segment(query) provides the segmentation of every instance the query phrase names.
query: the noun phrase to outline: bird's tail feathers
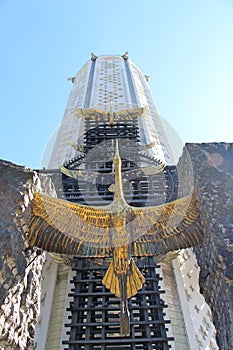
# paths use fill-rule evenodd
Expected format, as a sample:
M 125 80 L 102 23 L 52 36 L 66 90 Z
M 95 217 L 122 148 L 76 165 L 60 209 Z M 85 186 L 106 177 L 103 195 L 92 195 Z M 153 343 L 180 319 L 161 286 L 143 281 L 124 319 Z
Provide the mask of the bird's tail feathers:
M 127 298 L 129 298 L 137 293 L 137 291 L 141 289 L 143 284 L 145 280 L 142 274 L 141 273 L 133 260 L 130 260 L 129 270 L 126 277 L 126 294 Z M 119 278 L 114 269 L 114 267 L 113 262 L 111 262 L 102 282 L 108 290 L 109 288 L 111 292 L 111 293 L 115 295 L 120 298 L 121 296 L 120 287 L 120 283 Z

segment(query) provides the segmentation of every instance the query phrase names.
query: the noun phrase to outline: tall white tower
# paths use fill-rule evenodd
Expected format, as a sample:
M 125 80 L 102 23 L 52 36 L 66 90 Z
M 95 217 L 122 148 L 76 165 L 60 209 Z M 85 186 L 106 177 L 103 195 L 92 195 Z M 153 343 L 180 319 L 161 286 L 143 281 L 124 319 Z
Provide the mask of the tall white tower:
M 117 111 L 135 108 L 145 108 L 145 118 L 139 118 L 140 144 L 154 144 L 149 151 L 154 156 L 166 164 L 171 165 L 175 163 L 172 151 L 148 83 L 148 78 L 128 57 L 127 53 L 124 55 L 105 55 L 97 57 L 93 54 L 90 59 L 72 79 L 73 86 L 58 133 L 51 156 L 49 164 L 49 169 L 57 169 L 66 161 L 76 156 L 77 152 L 71 144 L 82 145 L 84 141 L 85 127 L 84 119 L 77 113 L 77 109 L 93 108 L 97 110 L 109 111 L 111 102 L 113 111 Z M 171 321 L 168 332 L 175 339 L 171 349 L 181 350 L 218 349 L 215 339 L 215 330 L 213 325 L 210 311 L 199 291 L 198 282 L 199 269 L 192 249 L 187 249 L 177 253 L 177 259 L 169 260 L 161 264 L 160 273 L 163 277 L 161 284 L 166 291 L 164 299 L 168 305 L 167 316 Z M 37 328 L 37 350 L 66 349 L 61 340 L 69 339 L 64 326 L 68 321 L 69 313 L 66 311 L 70 300 L 68 295 L 71 289 L 70 281 L 72 276 L 70 270 L 49 257 L 45 266 L 42 296 L 41 319 Z
M 174 162 L 172 151 L 170 146 L 148 83 L 148 77 L 129 59 L 127 55 L 122 56 L 118 55 L 111 56 L 107 55 L 96 57 L 93 55 L 91 60 L 88 61 L 72 80 L 73 86 L 56 141 L 49 164 L 49 168 L 56 168 L 62 165 L 64 161 L 74 156 L 75 152 L 71 145 L 71 142 L 77 143 L 77 141 L 82 143 L 82 137 L 84 133 L 84 119 L 76 114 L 76 110 L 82 108 L 94 108 L 100 110 L 109 110 L 111 100 L 113 109 L 115 111 L 141 107 L 145 108 L 145 117 L 139 120 L 140 142 L 146 144 L 154 143 L 153 154 L 167 164 L 173 164 Z

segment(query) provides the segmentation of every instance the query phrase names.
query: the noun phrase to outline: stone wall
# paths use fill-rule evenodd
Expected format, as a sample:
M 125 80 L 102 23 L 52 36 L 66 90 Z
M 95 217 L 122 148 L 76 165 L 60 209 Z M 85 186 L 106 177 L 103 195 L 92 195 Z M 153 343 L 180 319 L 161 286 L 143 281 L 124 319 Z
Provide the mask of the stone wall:
M 217 331 L 217 339 L 220 350 L 233 350 L 233 222 L 232 218 L 233 208 L 233 145 L 226 143 L 208 143 L 206 144 L 188 144 L 180 160 L 179 165 L 184 170 L 191 156 L 194 182 L 200 214 L 201 225 L 204 239 L 202 243 L 195 247 L 195 251 L 200 268 L 200 289 L 212 310 L 213 318 Z M 1 215 L 0 228 L 0 349 L 6 350 L 10 349 L 21 350 L 32 349 L 35 325 L 40 311 L 40 296 L 41 274 L 45 254 L 38 254 L 36 249 L 28 246 L 25 234 L 28 228 L 28 221 L 30 213 L 30 203 L 34 189 L 41 191 L 41 188 L 46 188 L 47 193 L 54 194 L 49 179 L 44 176 L 44 180 L 48 180 L 46 184 L 42 184 L 37 175 L 29 169 L 4 161 L 0 161 L 0 209 Z M 184 181 L 190 181 L 190 170 L 187 175 Z
M 28 226 L 30 215 L 30 202 L 33 197 L 34 191 L 42 192 L 53 196 L 57 196 L 50 178 L 46 173 L 37 173 L 26 167 L 20 166 L 0 159 L 0 350 L 31 350 L 35 348 L 36 336 L 36 327 L 41 321 L 41 312 L 44 305 L 45 297 L 47 291 L 42 290 L 43 282 L 45 278 L 45 271 L 50 269 L 51 262 L 46 253 L 43 252 L 35 247 L 29 247 L 27 239 Z
M 187 148 L 191 157 L 193 168 L 195 187 L 199 189 L 199 203 L 200 217 L 204 240 L 203 243 L 195 248 L 197 259 L 201 269 L 199 279 L 200 289 L 212 311 L 213 319 L 217 332 L 217 340 L 220 350 L 227 350 L 233 349 L 233 144 L 229 143 L 207 143 L 205 144 L 187 144 Z
M 34 333 L 35 327 L 40 311 L 40 295 L 41 275 L 43 263 L 45 259 L 44 253 L 37 249 L 28 246 L 26 235 L 30 213 L 30 200 L 32 199 L 34 190 L 41 191 L 41 183 L 36 173 L 25 167 L 20 166 L 4 161 L 0 161 L 0 212 L 1 216 L 0 223 L 0 326 L 0 349 L 8 350 L 15 350 L 32 349 L 34 342 Z

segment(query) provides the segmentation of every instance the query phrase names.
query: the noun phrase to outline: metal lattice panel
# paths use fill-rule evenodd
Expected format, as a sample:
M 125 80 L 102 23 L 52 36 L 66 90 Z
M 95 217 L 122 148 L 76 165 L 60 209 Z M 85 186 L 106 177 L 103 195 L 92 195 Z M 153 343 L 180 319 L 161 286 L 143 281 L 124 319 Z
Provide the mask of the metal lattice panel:
M 110 293 L 102 284 L 102 279 L 107 269 L 108 261 L 91 259 L 76 259 L 76 266 L 72 269 L 76 271 L 76 275 L 72 281 L 74 287 L 71 294 L 73 301 L 68 310 L 72 312 L 71 323 L 65 326 L 69 328 L 70 340 L 64 342 L 69 350 L 156 350 L 164 350 L 170 348 L 169 343 L 172 339 L 167 337 L 166 332 L 166 325 L 169 321 L 164 320 L 164 308 L 166 307 L 161 298 L 162 291 L 158 285 L 160 278 L 156 272 L 154 262 L 152 257 L 148 258 L 138 259 L 137 264 L 142 273 L 144 274 L 146 281 L 143 287 L 136 296 L 129 299 L 129 308 L 131 316 L 130 329 L 130 336 L 126 337 L 119 336 L 120 330 L 119 322 L 120 300 Z
M 165 350 L 170 348 L 169 343 L 172 339 L 167 337 L 166 325 L 169 321 L 164 320 L 164 311 L 165 306 L 161 298 L 162 292 L 158 285 L 160 277 L 156 273 L 153 257 L 137 259 L 137 264 L 146 280 L 141 290 L 128 300 L 130 315 L 130 336 L 120 336 L 120 324 L 119 320 L 120 306 L 120 300 L 107 290 L 102 283 L 103 278 L 107 270 L 109 259 L 91 259 L 75 258 L 77 264 L 74 268 L 76 275 L 72 282 L 74 286 L 70 295 L 73 299 L 69 309 L 71 313 L 71 322 L 66 324 L 69 341 L 64 341 L 67 350 Z M 112 161 L 114 153 L 114 139 L 118 139 L 120 143 L 120 150 L 122 158 L 122 173 L 135 169 L 142 164 L 156 165 L 156 159 L 144 153 L 139 155 L 138 140 L 139 142 L 138 119 L 130 121 L 120 121 L 113 125 L 104 122 L 100 124 L 97 120 L 85 119 L 84 154 L 72 160 L 65 165 L 70 169 L 78 169 L 83 168 L 90 172 L 98 170 L 99 176 L 104 175 L 107 179 L 112 170 Z M 125 199 L 129 204 L 134 206 L 157 205 L 176 198 L 177 194 L 176 168 L 166 167 L 162 173 L 156 175 L 148 176 L 141 172 L 139 176 L 133 179 L 124 190 Z M 91 183 L 81 178 L 76 180 L 63 175 L 62 180 L 63 189 L 60 193 L 62 197 L 73 202 L 96 206 L 103 205 L 103 201 L 113 201 L 113 195 L 108 189 L 111 183 L 107 181 L 103 184 Z M 95 152 L 101 144 L 102 150 Z M 86 153 L 88 161 L 84 160 Z

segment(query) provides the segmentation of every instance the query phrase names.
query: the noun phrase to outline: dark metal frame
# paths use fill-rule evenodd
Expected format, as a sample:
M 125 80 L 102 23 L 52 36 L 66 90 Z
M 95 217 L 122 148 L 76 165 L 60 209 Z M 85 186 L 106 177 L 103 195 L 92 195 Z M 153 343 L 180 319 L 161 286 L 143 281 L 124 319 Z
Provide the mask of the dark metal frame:
M 110 293 L 102 284 L 102 280 L 109 264 L 109 258 L 101 259 L 75 257 L 76 264 L 73 269 L 76 273 L 74 278 L 71 282 L 74 286 L 70 295 L 74 299 L 68 309 L 71 313 L 70 323 L 66 324 L 69 340 L 62 343 L 67 345 L 66 350 L 166 350 L 170 348 L 169 342 L 173 339 L 168 337 L 166 325 L 170 322 L 164 319 L 164 303 L 161 296 L 164 292 L 160 290 L 159 283 L 160 278 L 156 271 L 156 267 L 153 257 L 143 258 L 137 258 L 137 265 L 146 279 L 142 289 L 134 296 L 129 299 L 130 320 L 130 336 L 126 337 L 120 336 L 119 314 L 120 310 L 120 300 Z M 69 169 L 79 169 L 81 163 L 88 172 L 96 168 L 101 173 L 109 173 L 111 169 L 111 162 L 109 162 L 109 156 L 114 154 L 114 149 L 108 149 L 109 141 L 114 139 L 123 140 L 123 146 L 128 153 L 127 159 L 123 158 L 122 167 L 123 172 L 134 168 L 142 162 L 154 166 L 159 161 L 145 153 L 140 152 L 138 144 L 139 139 L 138 118 L 128 121 L 119 121 L 111 126 L 107 121 L 102 123 L 96 120 L 85 119 L 84 153 L 64 164 Z M 175 167 L 166 167 L 162 173 L 150 176 L 140 173 L 140 177 L 131 181 L 131 189 L 123 191 L 127 202 L 134 206 L 156 205 L 176 199 L 178 185 Z M 97 206 L 103 204 L 103 200 L 111 201 L 113 197 L 112 193 L 108 191 L 109 184 L 98 186 L 82 179 L 75 180 L 62 174 L 62 188 L 58 189 L 58 196 L 77 203 L 86 203 Z M 105 153 L 100 155 L 92 161 L 85 162 L 85 157 L 97 146 L 106 144 Z
M 68 310 L 72 314 L 70 323 L 66 324 L 69 330 L 70 340 L 62 342 L 68 346 L 65 350 L 166 350 L 170 348 L 169 343 L 174 339 L 167 337 L 167 330 L 166 325 L 171 322 L 164 319 L 164 309 L 167 307 L 161 298 L 164 291 L 160 290 L 159 283 L 160 278 L 157 272 L 153 257 L 137 259 L 137 265 L 145 277 L 145 282 L 142 289 L 133 297 L 129 301 L 129 308 L 131 317 L 130 328 L 130 336 L 126 337 L 120 337 L 119 313 L 120 311 L 120 300 L 110 293 L 102 284 L 102 279 L 107 269 L 109 263 L 109 259 L 88 259 L 76 258 L 76 266 L 72 269 L 77 273 L 71 282 L 74 286 L 70 295 L 74 299 Z

